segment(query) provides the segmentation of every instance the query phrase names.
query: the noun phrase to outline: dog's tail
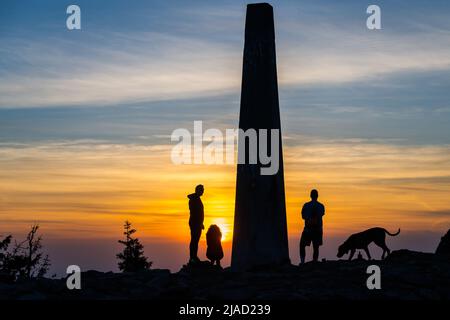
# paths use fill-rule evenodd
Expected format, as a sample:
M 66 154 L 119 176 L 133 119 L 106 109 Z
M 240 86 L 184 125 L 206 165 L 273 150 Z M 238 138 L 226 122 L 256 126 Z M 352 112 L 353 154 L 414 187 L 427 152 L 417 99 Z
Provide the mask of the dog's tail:
M 389 233 L 386 229 L 384 229 L 385 233 L 391 236 L 397 236 L 400 232 L 400 227 L 397 232 L 393 234 Z

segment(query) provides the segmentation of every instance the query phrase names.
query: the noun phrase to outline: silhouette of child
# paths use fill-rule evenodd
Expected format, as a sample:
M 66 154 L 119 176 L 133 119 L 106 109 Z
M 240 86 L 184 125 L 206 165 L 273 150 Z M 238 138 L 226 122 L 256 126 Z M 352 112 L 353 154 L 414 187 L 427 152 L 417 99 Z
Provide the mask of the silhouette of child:
M 208 230 L 206 234 L 207 246 L 207 250 L 206 255 L 213 265 L 214 265 L 215 262 L 220 268 L 220 260 L 224 257 L 221 241 L 222 234 L 220 228 L 216 225 L 211 225 Z

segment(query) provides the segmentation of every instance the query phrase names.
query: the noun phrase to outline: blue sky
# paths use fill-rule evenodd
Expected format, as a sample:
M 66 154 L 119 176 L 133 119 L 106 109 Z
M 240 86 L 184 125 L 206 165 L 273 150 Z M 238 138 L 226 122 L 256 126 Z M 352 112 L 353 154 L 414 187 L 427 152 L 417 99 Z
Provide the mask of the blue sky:
M 65 27 L 67 1 L 3 1 L 0 16 L 0 74 L 0 138 L 3 142 L 69 139 L 109 139 L 126 142 L 139 142 L 144 137 L 153 137 L 148 142 L 153 143 L 179 126 L 188 125 L 194 120 L 203 120 L 210 126 L 237 126 L 245 12 L 245 1 L 132 1 L 78 1 L 82 14 L 82 31 L 68 31 Z M 367 2 L 361 1 L 273 1 L 275 12 L 281 109 L 285 134 L 321 138 L 329 137 L 397 140 L 412 144 L 449 144 L 450 24 L 448 18 L 449 4 L 444 1 L 433 1 L 433 5 L 426 1 L 378 1 L 382 11 L 382 31 L 368 31 L 365 26 Z

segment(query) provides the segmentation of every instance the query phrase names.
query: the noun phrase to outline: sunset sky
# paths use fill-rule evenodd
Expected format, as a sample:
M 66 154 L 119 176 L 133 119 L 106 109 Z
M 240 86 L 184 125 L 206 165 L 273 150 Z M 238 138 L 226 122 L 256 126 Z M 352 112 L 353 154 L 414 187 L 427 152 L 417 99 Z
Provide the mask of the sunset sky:
M 12 234 L 20 238 L 34 222 L 40 224 L 45 246 L 53 263 L 52 272 L 61 273 L 68 264 L 78 264 L 84 269 L 116 270 L 115 254 L 120 248 L 116 241 L 121 237 L 123 220 L 130 219 L 156 267 L 177 270 L 188 258 L 188 195 L 199 182 L 204 184 L 205 227 L 216 222 L 224 232 L 225 264 L 229 263 L 233 224 L 236 165 L 174 165 L 171 161 L 171 132 L 179 127 L 193 131 L 193 121 L 202 120 L 204 128 L 236 128 L 238 123 L 246 1 L 21 1 L 5 0 L 0 4 L 0 235 Z M 284 150 L 286 195 L 291 259 L 298 264 L 298 241 L 301 230 L 300 207 L 308 199 L 310 188 L 317 188 L 326 208 L 323 258 L 334 259 L 339 242 L 350 234 L 374 226 L 382 226 L 392 231 L 402 228 L 401 236 L 386 240 L 393 249 L 406 248 L 432 252 L 450 224 L 450 4 L 446 1 L 376 1 L 382 12 L 382 30 L 371 31 L 366 28 L 366 7 L 373 2 L 355 1 L 297 1 L 274 1 L 280 105 Z M 81 7 L 82 30 L 69 31 L 66 27 L 66 7 L 74 2 Z M 204 257 L 205 237 L 201 241 L 201 251 Z

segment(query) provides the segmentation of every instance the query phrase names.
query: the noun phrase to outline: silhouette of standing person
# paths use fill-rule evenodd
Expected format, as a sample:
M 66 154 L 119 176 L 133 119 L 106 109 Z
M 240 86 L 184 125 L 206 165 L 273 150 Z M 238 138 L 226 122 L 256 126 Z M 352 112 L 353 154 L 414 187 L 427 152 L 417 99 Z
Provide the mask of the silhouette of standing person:
M 201 184 L 196 186 L 194 193 L 188 195 L 189 201 L 189 207 L 190 213 L 189 224 L 191 235 L 191 239 L 189 248 L 190 250 L 190 262 L 198 262 L 200 261 L 197 255 L 198 249 L 198 245 L 204 225 L 203 226 L 204 218 L 204 209 L 203 204 L 200 198 L 204 192 L 204 188 Z
M 301 236 L 300 243 L 300 262 L 302 265 L 305 261 L 305 250 L 306 246 L 310 246 L 311 242 L 313 245 L 313 261 L 317 262 L 319 255 L 319 248 L 323 243 L 323 223 L 322 218 L 325 213 L 325 209 L 324 205 L 317 201 L 318 197 L 318 191 L 314 189 L 310 192 L 311 201 L 304 204 L 302 210 L 302 218 L 304 219 L 305 223 L 304 229 Z

